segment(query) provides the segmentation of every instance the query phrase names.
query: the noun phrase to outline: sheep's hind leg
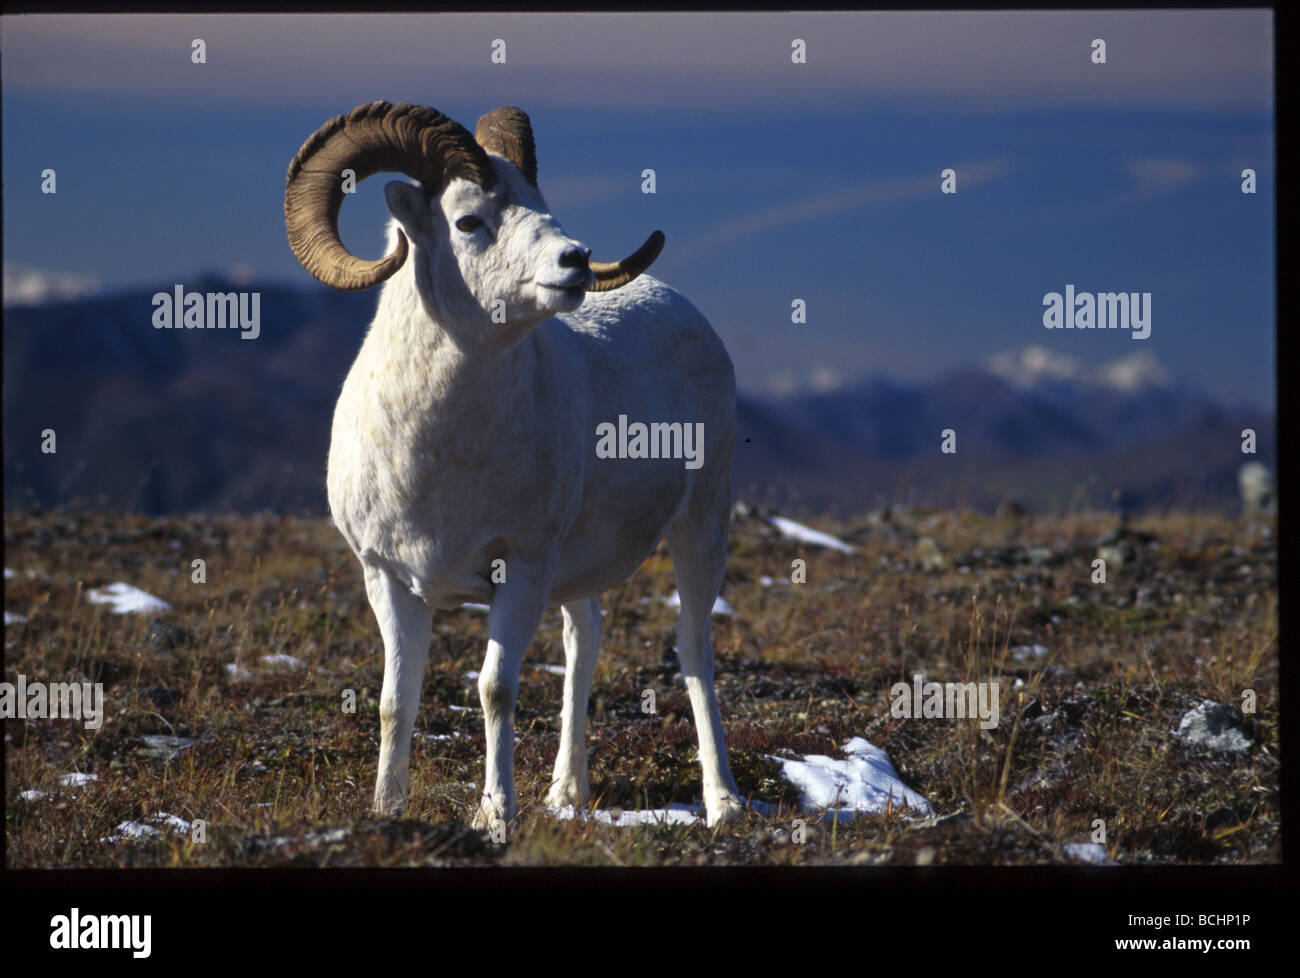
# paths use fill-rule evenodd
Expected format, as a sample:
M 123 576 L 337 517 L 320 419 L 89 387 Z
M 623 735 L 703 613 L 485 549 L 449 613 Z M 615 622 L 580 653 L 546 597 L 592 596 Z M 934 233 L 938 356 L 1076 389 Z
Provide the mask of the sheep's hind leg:
M 431 633 L 432 613 L 422 600 L 407 590 L 388 572 L 377 566 L 364 564 L 364 572 L 368 598 L 378 622 L 384 644 L 385 658 L 384 678 L 380 698 L 381 744 L 373 808 L 379 814 L 397 814 L 405 807 L 412 733 L 418 710 Z
M 598 598 L 592 598 L 563 604 L 563 639 L 566 663 L 560 739 L 551 786 L 547 796 L 547 804 L 558 808 L 570 805 L 580 808 L 590 800 L 590 793 L 585 746 L 585 731 L 589 691 L 598 655 L 601 617 Z
M 528 576 L 512 569 L 510 584 L 499 586 L 492 600 L 488 620 L 489 641 L 478 685 L 484 714 L 487 745 L 484 790 L 480 806 L 472 824 L 477 829 L 492 829 L 498 820 L 509 822 L 518 812 L 513 773 L 514 724 L 513 713 L 517 698 L 520 668 L 523 656 L 539 624 L 549 590 L 549 582 L 527 582 Z
M 672 558 L 681 605 L 677 626 L 677 653 L 696 722 L 707 823 L 710 827 L 743 813 L 745 807 L 729 768 L 723 729 L 713 682 L 713 649 L 711 637 L 711 611 L 722 582 L 726 552 L 725 544 L 728 513 L 724 507 L 720 515 L 712 511 L 702 519 L 691 519 L 689 510 L 669 530 L 667 541 Z

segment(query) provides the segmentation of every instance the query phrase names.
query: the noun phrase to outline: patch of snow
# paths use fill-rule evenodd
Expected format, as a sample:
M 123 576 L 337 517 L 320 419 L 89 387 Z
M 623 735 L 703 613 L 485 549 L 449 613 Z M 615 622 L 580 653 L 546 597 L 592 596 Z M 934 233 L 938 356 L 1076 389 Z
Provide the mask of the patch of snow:
M 1115 861 L 1109 859 L 1105 847 L 1095 842 L 1069 842 L 1064 844 L 1063 851 L 1067 857 L 1083 862 L 1099 865 L 1118 865 Z
M 448 708 L 453 711 L 460 712 L 477 712 L 477 708 L 467 706 L 449 705 Z
M 528 664 L 555 675 L 562 676 L 566 675 L 566 667 L 561 665 L 538 663 L 530 663 Z
M 884 812 L 888 806 L 895 809 L 905 806 L 925 815 L 933 815 L 934 811 L 928 800 L 908 787 L 900 780 L 885 751 L 861 737 L 854 737 L 842 747 L 848 758 L 842 761 L 819 755 L 809 755 L 801 759 L 792 759 L 775 756 L 770 758 L 782 766 L 784 777 L 799 789 L 803 806 L 812 809 L 835 809 L 856 812 Z
M 99 841 L 111 844 L 131 838 L 145 838 L 161 836 L 163 832 L 158 825 L 175 833 L 187 833 L 190 829 L 190 822 L 182 818 L 160 811 L 149 817 L 149 822 L 126 821 L 119 824 L 110 834 Z
M 304 836 L 303 842 L 314 845 L 325 844 L 332 844 L 340 842 L 347 838 L 351 830 L 347 827 L 342 826 L 320 832 L 311 832 Z
M 111 611 L 118 614 L 133 613 L 157 613 L 171 610 L 171 606 L 160 599 L 128 584 L 121 582 L 115 582 L 103 588 L 86 591 L 86 599 L 92 603 L 109 605 Z
M 764 518 L 784 537 L 835 550 L 842 553 L 852 554 L 857 552 L 856 548 L 833 536 L 780 516 L 769 515 Z
M 126 821 L 119 824 L 109 836 L 101 838 L 100 842 L 114 843 L 127 838 L 139 838 L 162 835 L 158 829 L 146 823 L 131 821 Z
M 1023 661 L 1031 656 L 1039 656 L 1047 654 L 1048 650 L 1045 646 L 1038 644 L 1016 646 L 1010 650 L 1011 654 L 1014 659 Z
M 76 772 L 60 775 L 56 780 L 56 784 L 61 788 L 80 787 L 98 780 L 98 775 Z M 24 801 L 35 802 L 49 797 L 50 793 L 38 790 L 25 790 L 19 794 Z
M 4 578 L 6 580 L 15 578 L 17 576 L 15 571 L 11 569 L 6 567 L 4 570 Z
M 1053 352 L 1042 346 L 1032 345 L 1021 349 L 1005 351 L 986 358 L 983 363 L 984 370 L 1013 388 L 1021 390 L 1035 389 L 1047 383 L 1066 383 L 1083 387 L 1095 385 L 1123 393 L 1131 393 L 1152 387 L 1167 387 L 1170 381 L 1170 374 L 1150 351 L 1139 351 L 1121 356 L 1091 369 L 1074 357 Z
M 761 587 L 772 587 L 775 583 L 775 579 L 769 576 L 764 575 L 759 577 L 758 581 Z
M 225 665 L 226 670 L 231 681 L 243 681 L 253 678 L 253 673 L 240 663 L 230 663 Z
M 33 266 L 11 266 L 7 265 L 3 273 L 3 304 L 7 307 L 13 305 L 40 305 L 48 302 L 69 301 L 93 294 L 101 290 L 101 280 L 95 275 L 71 270 L 38 268 Z
M 486 604 L 476 603 L 463 603 L 458 607 L 462 610 L 472 611 L 486 613 L 490 612 L 490 606 Z
M 1163 387 L 1168 385 L 1170 378 L 1169 372 L 1162 366 L 1150 351 L 1138 351 L 1120 357 L 1098 367 L 1095 375 L 1098 382 L 1115 390 L 1130 393 L 1150 387 Z
M 303 667 L 303 662 L 295 657 L 287 654 L 268 654 L 260 657 L 260 661 L 265 665 L 274 669 L 294 669 Z
M 1081 361 L 1067 355 L 1056 353 L 1042 346 L 1032 345 L 1021 349 L 1005 351 L 989 357 L 984 361 L 984 369 L 1013 388 L 1028 389 L 1038 386 L 1042 381 L 1081 381 L 1087 372 Z
M 608 825 L 629 826 L 667 824 L 703 824 L 699 806 L 676 803 L 665 809 L 639 810 L 595 810 L 591 812 L 576 809 L 572 804 L 557 808 L 548 805 L 545 810 L 547 814 L 559 820 L 589 820 Z
M 172 815 L 165 812 L 157 812 L 152 817 L 156 824 L 163 824 L 179 832 L 188 831 L 192 824 L 187 820 L 178 816 Z
M 4 616 L 4 624 L 7 625 L 18 623 L 23 623 L 27 621 L 26 617 L 15 614 L 5 611 Z
M 887 806 L 897 809 L 907 807 L 925 816 L 934 816 L 934 810 L 927 800 L 901 782 L 886 753 L 861 737 L 855 737 L 843 746 L 848 759 L 840 761 L 815 754 L 798 759 L 771 757 L 782 766 L 785 777 L 800 790 L 802 806 L 813 811 L 826 811 L 832 818 L 841 819 L 865 812 L 884 812 Z M 562 820 L 582 819 L 610 825 L 629 826 L 664 824 L 703 824 L 702 806 L 676 803 L 662 809 L 642 810 L 597 810 L 589 812 L 570 806 L 544 808 L 547 815 Z M 752 810 L 771 815 L 772 807 L 754 800 L 748 807 Z

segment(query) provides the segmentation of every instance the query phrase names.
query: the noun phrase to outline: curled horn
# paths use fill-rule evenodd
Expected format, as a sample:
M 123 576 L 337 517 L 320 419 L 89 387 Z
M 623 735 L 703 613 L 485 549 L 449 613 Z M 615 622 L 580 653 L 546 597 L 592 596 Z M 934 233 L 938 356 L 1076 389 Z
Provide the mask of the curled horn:
M 537 161 L 535 144 L 529 117 L 523 110 L 510 106 L 503 106 L 483 115 L 477 122 L 474 139 L 488 152 L 504 157 L 516 165 L 530 185 L 537 189 Z
M 493 172 L 486 153 L 464 128 L 435 109 L 408 104 L 379 101 L 358 107 L 325 123 L 307 140 L 291 162 L 287 173 L 284 207 L 289 244 L 298 260 L 315 278 L 339 290 L 357 290 L 375 286 L 395 273 L 405 261 L 408 248 L 405 236 L 399 229 L 398 242 L 392 253 L 377 261 L 366 261 L 351 254 L 339 239 L 338 220 L 344 195 L 342 170 L 352 169 L 358 182 L 378 172 L 398 172 L 419 180 L 428 193 L 437 194 L 455 177 L 464 177 L 486 188 L 492 186 Z

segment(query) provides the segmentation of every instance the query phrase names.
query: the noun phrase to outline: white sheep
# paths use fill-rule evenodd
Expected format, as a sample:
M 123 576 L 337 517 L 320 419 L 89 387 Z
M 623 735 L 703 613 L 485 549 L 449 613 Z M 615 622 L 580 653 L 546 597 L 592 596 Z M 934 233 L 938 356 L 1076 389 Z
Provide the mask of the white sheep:
M 385 282 L 374 319 L 343 386 L 333 420 L 326 487 L 334 520 L 359 560 L 386 650 L 375 810 L 393 814 L 405 805 L 411 739 L 429 647 L 432 612 L 468 602 L 489 602 L 487 649 L 478 684 L 487 734 L 486 783 L 474 824 L 481 828 L 518 813 L 513 777 L 513 717 L 521 661 L 548 603 L 561 604 L 566 667 L 560 743 L 547 804 L 583 806 L 590 798 L 584 737 L 588 695 L 598 651 L 601 592 L 627 579 L 666 536 L 681 597 L 677 652 L 697 725 L 706 821 L 712 826 L 744 810 L 729 767 L 714 687 L 710 613 L 724 573 L 735 418 L 735 377 L 728 354 L 707 321 L 682 295 L 643 273 L 663 246 L 659 231 L 627 260 L 609 264 L 589 262 L 590 251 L 564 233 L 537 188 L 536 157 L 529 118 L 517 108 L 499 108 L 480 119 L 475 135 L 430 107 L 376 102 L 330 120 L 306 141 L 288 170 L 284 210 L 291 248 L 307 270 L 333 288 L 359 289 Z M 420 182 L 388 182 L 389 255 L 373 263 L 350 255 L 338 237 L 346 170 L 356 182 L 378 171 L 400 172 Z M 622 416 L 639 423 L 703 425 L 703 465 L 692 469 L 679 458 L 604 457 L 595 452 L 598 427 Z

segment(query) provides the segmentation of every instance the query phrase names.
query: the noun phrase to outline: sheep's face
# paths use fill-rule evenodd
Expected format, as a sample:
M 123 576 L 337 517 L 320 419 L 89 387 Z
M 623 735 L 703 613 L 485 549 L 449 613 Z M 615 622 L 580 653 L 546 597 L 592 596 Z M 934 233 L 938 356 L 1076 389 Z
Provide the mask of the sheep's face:
M 528 184 L 513 164 L 494 157 L 497 178 L 491 191 L 463 179 L 452 179 L 440 197 L 430 198 L 416 185 L 393 182 L 386 189 L 390 210 L 402 225 L 415 248 L 416 279 L 427 306 L 458 317 L 476 308 L 476 319 L 492 324 L 529 326 L 558 313 L 572 311 L 581 304 L 592 281 L 589 249 L 565 234 L 537 189 Z

